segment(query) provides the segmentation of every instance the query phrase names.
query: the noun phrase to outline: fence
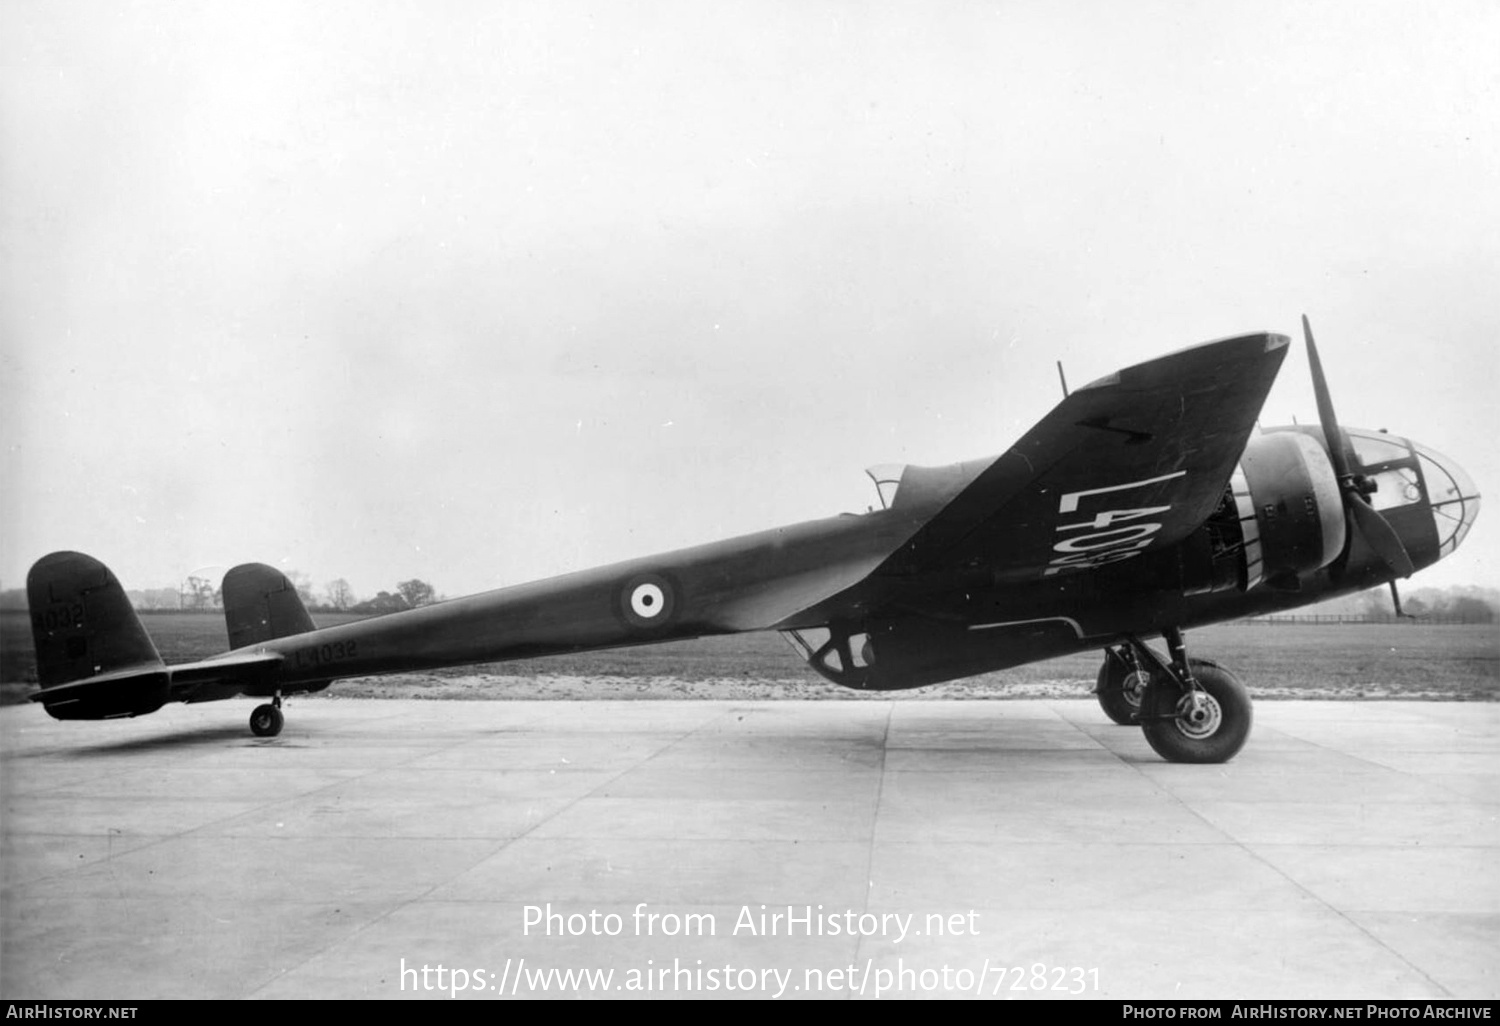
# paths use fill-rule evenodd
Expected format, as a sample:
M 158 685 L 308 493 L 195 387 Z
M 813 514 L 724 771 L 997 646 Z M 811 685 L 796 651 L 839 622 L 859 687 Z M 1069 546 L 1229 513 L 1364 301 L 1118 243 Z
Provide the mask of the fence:
M 1323 624 L 1340 624 L 1357 625 L 1380 624 L 1457 625 L 1470 625 L 1493 624 L 1495 617 L 1491 615 L 1451 615 L 1439 614 L 1397 617 L 1393 614 L 1274 614 L 1229 621 L 1227 625 L 1242 626 L 1269 626 Z

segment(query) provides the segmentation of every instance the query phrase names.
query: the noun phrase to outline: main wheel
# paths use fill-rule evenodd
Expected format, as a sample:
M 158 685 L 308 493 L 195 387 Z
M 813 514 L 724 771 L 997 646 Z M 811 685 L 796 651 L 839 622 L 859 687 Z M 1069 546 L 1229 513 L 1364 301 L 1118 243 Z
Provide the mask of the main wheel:
M 1247 739 L 1252 725 L 1252 705 L 1247 689 L 1232 673 L 1207 660 L 1190 660 L 1191 671 L 1201 686 L 1201 700 L 1196 701 L 1193 693 L 1184 691 L 1171 681 L 1154 679 L 1146 689 L 1141 710 L 1141 725 L 1147 741 L 1156 752 L 1170 762 L 1206 764 L 1226 762 L 1239 752 Z
M 264 704 L 255 708 L 250 717 L 250 728 L 253 734 L 259 737 L 274 737 L 280 733 L 284 724 L 284 717 L 280 709 L 270 704 Z
M 1133 666 L 1125 659 L 1113 651 L 1108 651 L 1098 675 L 1096 687 L 1096 695 L 1102 709 L 1113 722 L 1120 725 L 1134 725 L 1138 723 L 1140 710 L 1145 690 L 1150 681 L 1149 675 Z

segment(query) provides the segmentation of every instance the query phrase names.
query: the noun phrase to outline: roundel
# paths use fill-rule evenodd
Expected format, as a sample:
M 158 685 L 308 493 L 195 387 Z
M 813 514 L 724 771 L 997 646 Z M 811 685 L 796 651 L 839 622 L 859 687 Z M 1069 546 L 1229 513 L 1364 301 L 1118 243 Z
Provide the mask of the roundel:
M 648 573 L 634 576 L 625 583 L 620 595 L 620 608 L 626 620 L 635 627 L 655 627 L 669 622 L 676 607 L 676 590 L 670 581 L 660 575 Z

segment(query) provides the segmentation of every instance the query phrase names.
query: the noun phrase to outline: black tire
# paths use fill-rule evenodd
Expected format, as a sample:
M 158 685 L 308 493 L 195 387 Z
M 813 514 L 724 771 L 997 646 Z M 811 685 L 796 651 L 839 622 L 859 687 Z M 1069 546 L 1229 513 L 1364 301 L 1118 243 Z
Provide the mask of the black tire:
M 1203 764 L 1224 763 L 1238 753 L 1248 738 L 1253 720 L 1252 703 L 1247 689 L 1232 673 L 1207 660 L 1190 660 L 1191 669 L 1207 697 L 1206 717 L 1202 723 L 1194 724 L 1180 714 L 1189 698 L 1174 682 L 1155 679 L 1147 689 L 1142 708 L 1142 729 L 1150 746 L 1168 762 Z
M 258 737 L 274 737 L 280 733 L 284 724 L 284 717 L 280 709 L 270 704 L 264 704 L 255 708 L 250 717 L 250 728 L 253 734 Z
M 1097 679 L 1096 696 L 1103 711 L 1115 724 L 1129 726 L 1138 724 L 1141 705 L 1146 687 L 1149 683 L 1149 676 L 1132 668 L 1126 660 L 1112 651 L 1107 651 Z

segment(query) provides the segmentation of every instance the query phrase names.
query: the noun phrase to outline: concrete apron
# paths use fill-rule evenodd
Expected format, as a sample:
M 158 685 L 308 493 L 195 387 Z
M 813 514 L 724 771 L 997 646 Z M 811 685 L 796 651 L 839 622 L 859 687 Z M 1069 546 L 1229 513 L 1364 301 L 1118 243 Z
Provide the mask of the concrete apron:
M 255 740 L 244 725 L 249 702 L 172 708 L 138 720 L 57 724 L 34 707 L 0 709 L 3 887 L 0 893 L 0 995 L 11 998 L 632 996 L 1270 998 L 1500 998 L 1500 705 L 1446 703 L 1262 702 L 1249 745 L 1227 766 L 1166 765 L 1134 728 L 1113 727 L 1091 701 L 691 702 L 442 702 L 315 699 L 289 703 L 284 734 Z

